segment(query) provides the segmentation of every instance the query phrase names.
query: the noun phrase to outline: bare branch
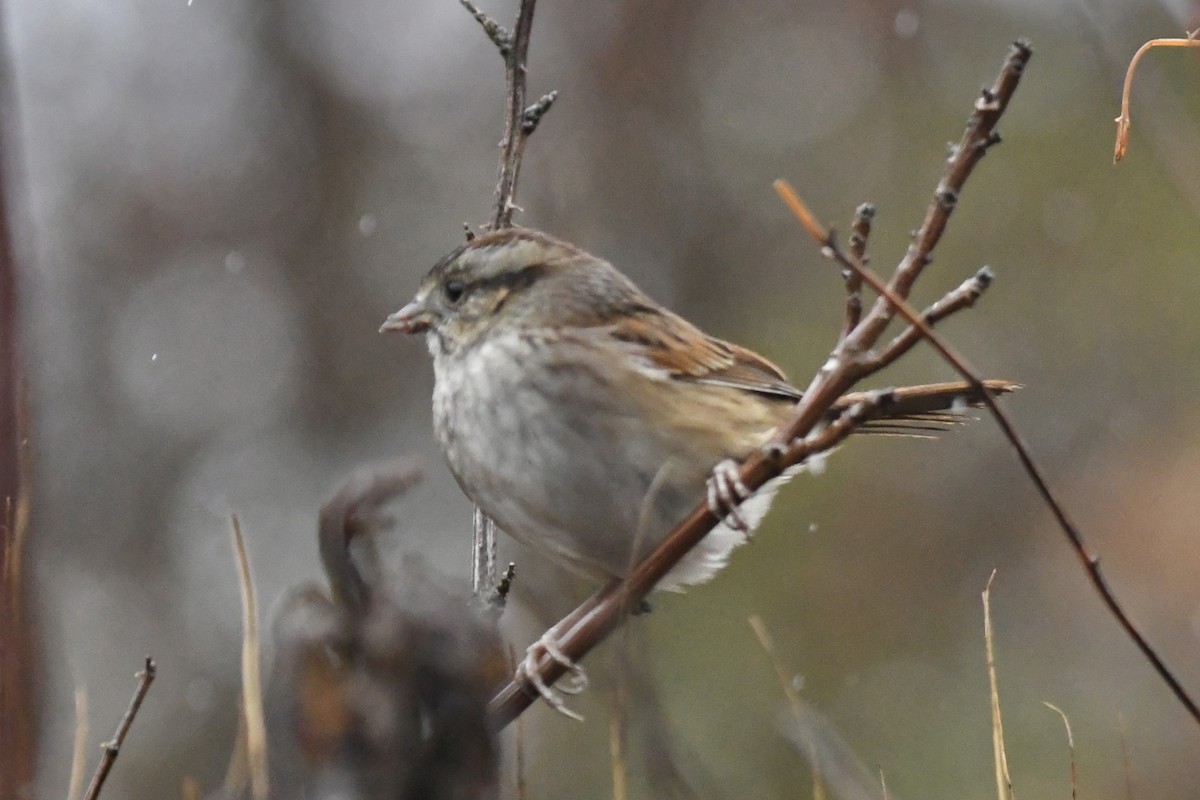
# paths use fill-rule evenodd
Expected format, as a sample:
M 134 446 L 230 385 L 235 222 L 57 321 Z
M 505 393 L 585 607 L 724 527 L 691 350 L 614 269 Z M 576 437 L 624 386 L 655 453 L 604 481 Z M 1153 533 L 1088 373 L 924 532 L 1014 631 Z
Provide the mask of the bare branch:
M 927 324 L 931 327 L 956 312 L 967 308 L 971 308 L 993 281 L 994 275 L 986 265 L 974 275 L 923 312 L 921 316 Z M 921 331 L 911 325 L 899 334 L 877 356 L 864 358 L 860 363 L 873 372 L 879 371 L 894 362 L 923 339 Z
M 544 95 L 535 103 L 526 107 L 527 60 L 536 0 L 521 0 L 514 27 L 511 33 L 483 12 L 469 0 L 459 0 L 481 25 L 504 59 L 507 89 L 504 135 L 501 140 L 495 208 L 490 228 L 496 230 L 511 226 L 516 204 L 517 185 L 526 141 L 534 132 L 557 98 L 557 90 Z M 472 527 L 472 581 L 476 600 L 483 605 L 490 605 L 497 595 L 495 524 L 476 507 Z M 474 237 L 468 229 L 467 241 Z
M 864 264 L 869 263 L 866 253 L 866 249 L 876 208 L 871 204 L 863 203 L 856 210 L 852 223 L 849 244 L 852 255 Z M 861 290 L 861 278 L 851 271 L 847 271 L 843 274 L 847 292 L 845 326 L 843 332 L 843 338 L 849 335 L 858 324 L 861 318 L 862 309 Z
M 84 800 L 96 800 L 113 766 L 130 728 L 156 676 L 156 665 L 152 658 L 146 657 L 143 670 L 137 673 L 138 684 L 132 697 L 130 704 L 120 722 L 112 739 L 102 745 L 103 754 L 84 797 Z
M 460 0 L 461 3 L 481 26 L 484 32 L 497 48 L 501 56 L 507 59 L 513 45 L 513 38 L 510 32 L 480 9 L 470 0 Z

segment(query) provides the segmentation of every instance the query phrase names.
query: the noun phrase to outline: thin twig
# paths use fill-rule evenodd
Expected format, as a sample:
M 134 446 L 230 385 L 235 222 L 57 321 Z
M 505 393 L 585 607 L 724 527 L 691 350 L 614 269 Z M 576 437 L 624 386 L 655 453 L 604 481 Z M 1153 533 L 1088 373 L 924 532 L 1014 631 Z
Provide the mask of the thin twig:
M 876 210 L 874 204 L 862 203 L 856 210 L 851 226 L 851 234 L 849 240 L 849 247 L 855 258 L 864 263 L 869 263 L 866 250 L 873 220 Z M 858 324 L 861 318 L 862 308 L 861 288 L 862 284 L 861 278 L 852 272 L 848 271 L 843 274 L 847 294 L 845 323 L 843 331 L 843 338 L 849 335 Z
M 496 207 L 491 229 L 497 230 L 511 226 L 516 197 L 517 186 L 525 143 L 528 135 L 523 126 L 526 104 L 527 59 L 536 0 L 521 0 L 508 51 L 501 53 L 505 56 L 507 91 L 505 132 L 501 144 L 501 155 Z M 553 101 L 552 97 L 545 105 L 544 112 Z
M 1199 29 L 1188 33 L 1186 38 L 1158 38 L 1148 41 L 1140 47 L 1131 60 L 1126 73 L 1122 94 L 1121 113 L 1116 119 L 1117 129 L 1113 160 L 1114 164 L 1123 159 L 1127 150 L 1131 120 L 1129 111 L 1132 83 L 1137 66 L 1142 57 L 1153 47 L 1200 47 L 1200 39 L 1196 39 L 1200 33 Z
M 992 271 L 986 266 L 924 311 L 921 315 L 927 324 L 932 327 L 946 318 L 959 311 L 973 307 L 975 303 L 990 286 L 994 278 Z M 910 326 L 899 334 L 876 356 L 864 358 L 859 362 L 871 372 L 879 371 L 893 363 L 922 340 L 923 336 L 918 328 Z
M 1065 727 L 1069 753 L 1071 800 L 1076 800 L 1077 796 L 1077 768 L 1076 763 L 1072 729 L 1068 718 L 1064 711 L 1058 707 L 1044 700 L 1043 705 L 1055 712 L 1061 717 Z
M 96 800 L 114 764 L 131 726 L 156 676 L 156 665 L 152 658 L 146 656 L 143 669 L 136 675 L 138 683 L 128 707 L 117 728 L 113 738 L 102 745 L 103 754 L 84 796 L 84 800 Z
M 481 10 L 470 0 L 459 0 L 462 4 L 481 26 L 485 33 L 497 48 L 502 57 L 507 57 L 513 43 L 511 34 L 501 25 Z
M 261 650 L 254 589 L 246 547 L 237 515 L 233 513 L 230 518 L 233 544 L 238 573 L 243 612 L 243 640 L 241 666 L 243 711 L 246 728 L 246 750 L 252 794 L 255 800 L 266 800 L 268 793 L 267 748 L 261 677 Z
M 1012 782 L 1008 766 L 1004 740 L 995 657 L 994 639 L 990 608 L 990 594 L 996 571 L 992 570 L 982 595 L 984 618 L 984 629 L 986 662 L 989 685 L 989 692 L 995 773 L 998 796 L 998 800 L 1013 800 Z
M 526 108 L 527 60 L 536 0 L 521 0 L 514 26 L 511 33 L 485 14 L 469 0 L 459 0 L 481 25 L 504 59 L 507 89 L 504 134 L 501 140 L 495 208 L 490 226 L 491 231 L 512 226 L 513 211 L 517 209 L 516 193 L 525 144 L 557 97 L 557 91 L 550 92 Z M 496 532 L 494 523 L 476 506 L 472 526 L 472 583 L 474 596 L 481 605 L 489 606 L 497 595 L 496 560 Z

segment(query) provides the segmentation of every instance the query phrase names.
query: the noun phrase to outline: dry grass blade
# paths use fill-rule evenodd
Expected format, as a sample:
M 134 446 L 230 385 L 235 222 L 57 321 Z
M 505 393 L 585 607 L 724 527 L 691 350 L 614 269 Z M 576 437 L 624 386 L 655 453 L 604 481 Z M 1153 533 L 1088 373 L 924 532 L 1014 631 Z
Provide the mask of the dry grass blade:
M 231 532 L 238 573 L 243 612 L 242 683 L 243 712 L 246 728 L 246 750 L 250 771 L 251 790 L 255 800 L 267 800 L 268 790 L 266 736 L 261 677 L 261 645 L 259 635 L 255 594 L 246 547 L 237 515 L 231 514 Z
M 802 723 L 803 703 L 796 689 L 792 678 L 779 657 L 771 637 L 762 619 L 757 615 L 750 615 L 748 621 L 768 658 L 771 662 L 798 727 Z M 807 746 L 811 757 L 811 766 L 813 778 L 813 800 L 825 800 L 827 793 L 818 752 L 814 743 L 810 741 Z M 797 730 L 803 730 L 802 726 Z
M 75 733 L 73 746 L 72 765 L 67 796 L 68 800 L 78 800 L 81 795 L 86 764 L 87 742 L 89 738 L 88 699 L 86 688 L 82 686 L 77 686 L 74 693 L 75 715 Z
M 1116 119 L 1117 129 L 1113 158 L 1114 164 L 1123 159 L 1127 151 L 1131 121 L 1129 109 L 1132 83 L 1139 61 L 1153 47 L 1200 47 L 1200 39 L 1196 39 L 1200 29 L 1187 34 L 1187 38 L 1159 38 L 1148 41 L 1140 47 L 1131 60 L 1126 73 L 1122 94 L 1121 113 Z
M 984 626 L 986 661 L 988 674 L 993 740 L 993 744 L 998 800 L 1013 800 L 1012 784 L 1008 768 L 1004 740 L 995 661 L 994 640 L 990 609 L 990 594 L 996 571 L 993 570 L 982 595 L 984 614 Z
M 181 787 L 181 796 L 182 800 L 202 800 L 203 794 L 200 784 L 195 778 L 188 776 L 183 779 Z
M 1072 800 L 1076 800 L 1077 796 L 1077 770 L 1072 730 L 1068 717 L 1060 708 L 1046 701 L 1042 701 L 1045 706 L 1059 715 L 1063 722 L 1065 727 L 1068 745 L 1070 766 L 1070 780 L 1071 796 Z

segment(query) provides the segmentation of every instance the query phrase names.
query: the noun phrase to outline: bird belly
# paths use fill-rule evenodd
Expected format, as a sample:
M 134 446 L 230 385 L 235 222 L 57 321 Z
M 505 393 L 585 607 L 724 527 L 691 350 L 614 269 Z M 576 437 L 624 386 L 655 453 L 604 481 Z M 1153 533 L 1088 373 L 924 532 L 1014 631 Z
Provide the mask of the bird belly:
M 704 484 L 711 469 L 727 453 L 697 451 L 695 442 L 679 443 L 651 423 L 643 408 L 631 401 L 625 375 L 613 375 L 596 368 L 594 359 L 556 343 L 552 346 L 515 336 L 492 338 L 467 352 L 435 359 L 434 421 L 437 438 L 461 487 L 505 532 L 576 572 L 602 579 L 624 575 L 704 497 Z M 730 551 L 745 537 L 720 525 L 659 583 L 659 588 L 676 589 L 708 579 L 725 564 Z M 764 508 L 753 516 L 761 516 L 771 499 L 767 493 L 750 501 Z

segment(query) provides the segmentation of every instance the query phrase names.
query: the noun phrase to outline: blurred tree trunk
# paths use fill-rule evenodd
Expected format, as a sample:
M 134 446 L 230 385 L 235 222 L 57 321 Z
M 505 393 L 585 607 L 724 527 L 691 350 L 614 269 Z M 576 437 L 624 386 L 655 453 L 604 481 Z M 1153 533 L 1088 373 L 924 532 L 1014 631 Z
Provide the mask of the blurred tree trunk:
M 28 601 L 29 593 L 22 568 L 28 517 L 28 472 L 23 468 L 27 451 L 19 345 L 18 288 L 7 210 L 9 188 L 4 180 L 8 165 L 3 145 L 5 137 L 0 137 L 0 502 L 3 516 L 0 520 L 0 800 L 29 796 L 33 779 L 36 736 L 36 663 Z M 0 51 L 0 100 L 4 132 L 15 133 L 14 91 L 7 81 L 9 75 L 7 51 Z M 4 31 L 0 28 L 0 42 L 6 43 Z

